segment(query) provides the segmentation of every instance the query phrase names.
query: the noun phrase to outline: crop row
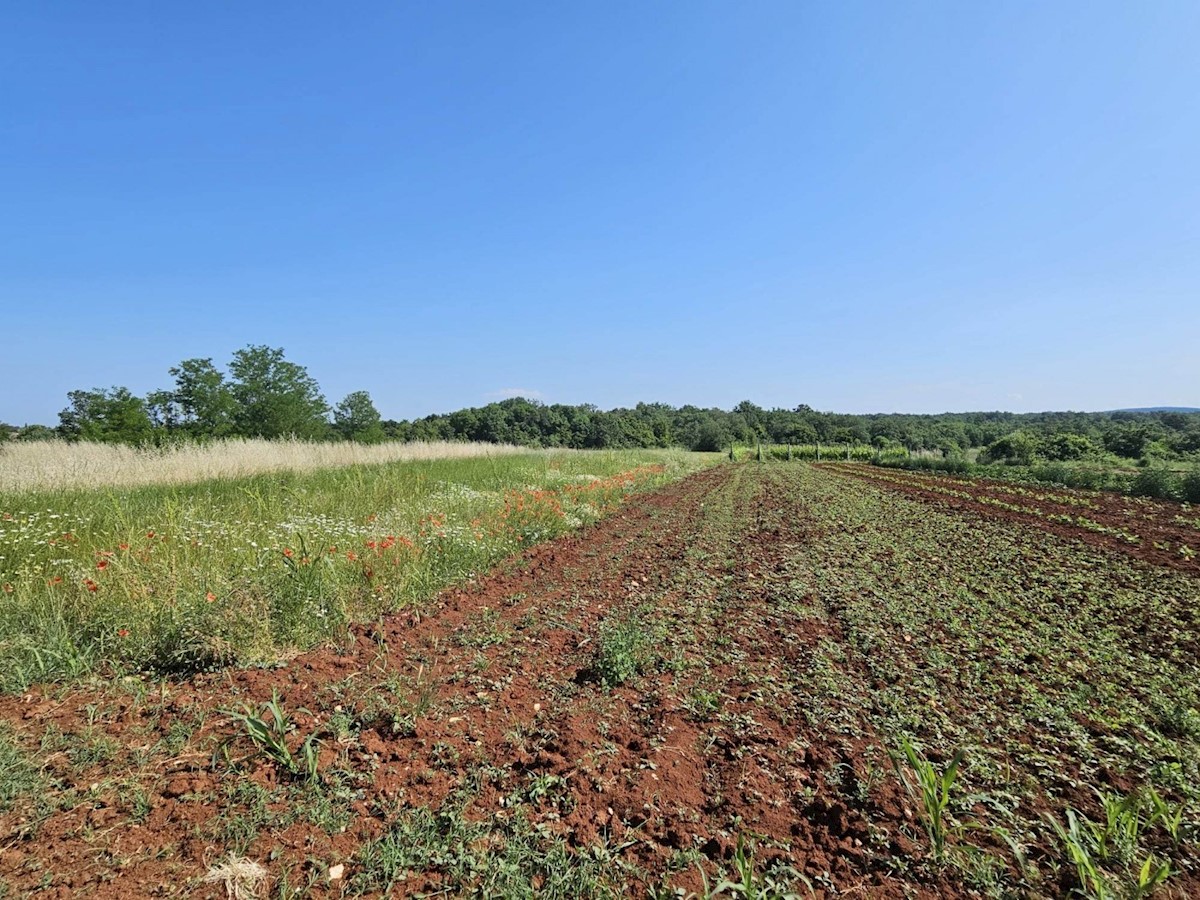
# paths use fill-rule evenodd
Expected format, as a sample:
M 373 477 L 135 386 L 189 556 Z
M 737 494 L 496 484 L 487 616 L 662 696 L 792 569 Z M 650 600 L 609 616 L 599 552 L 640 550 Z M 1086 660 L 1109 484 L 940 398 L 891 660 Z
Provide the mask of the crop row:
M 1197 872 L 1196 844 L 1178 845 L 1167 835 L 1146 833 L 1137 849 L 1101 862 L 1094 881 L 1064 871 L 1075 863 L 1054 825 L 1103 821 L 1116 784 L 1126 791 L 1152 790 L 1180 805 L 1194 835 L 1200 800 L 1200 673 L 1195 653 L 1200 633 L 1194 613 L 1197 580 L 1054 538 L 1016 522 L 958 515 L 897 495 L 888 485 L 834 476 L 827 468 L 797 473 L 797 488 L 822 531 L 813 548 L 798 547 L 790 563 L 794 579 L 814 582 L 819 603 L 834 619 L 846 646 L 826 663 L 841 670 L 842 703 L 860 707 L 895 748 L 911 737 L 942 772 L 959 751 L 964 753 L 957 806 L 952 799 L 945 815 L 961 827 L 959 864 L 968 878 L 995 896 L 1055 894 L 1054 884 L 1073 881 L 1084 896 L 1102 896 L 1094 885 L 1132 885 L 1148 852 L 1174 872 Z M 984 836 L 1020 852 L 1002 864 Z
M 856 467 L 834 469 L 879 483 L 976 504 L 1110 538 L 1130 547 L 1150 546 L 1170 553 L 1184 565 L 1195 559 L 1198 551 L 1191 541 L 1179 537 L 1177 523 L 1168 518 L 1156 507 L 1126 511 L 1111 511 L 1098 504 L 1092 504 L 1093 516 L 1083 515 L 1073 511 L 1080 504 L 1072 504 L 1065 509 L 1054 509 L 1065 505 L 1056 495 L 1048 494 L 1039 497 L 1035 491 L 1023 496 L 989 482 L 967 481 L 896 474 L 879 470 Z M 1023 498 L 1027 502 L 1011 502 L 993 493 Z

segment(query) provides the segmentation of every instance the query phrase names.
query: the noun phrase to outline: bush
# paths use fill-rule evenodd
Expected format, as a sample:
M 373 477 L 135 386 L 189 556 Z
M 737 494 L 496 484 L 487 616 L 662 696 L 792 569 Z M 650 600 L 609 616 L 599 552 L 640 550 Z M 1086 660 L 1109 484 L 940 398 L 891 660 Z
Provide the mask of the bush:
M 1093 455 L 1097 452 L 1097 448 L 1086 436 L 1073 433 L 1060 433 L 1043 438 L 1040 455 L 1049 460 L 1058 461 L 1078 460 Z
M 1039 449 L 1039 442 L 1035 435 L 1022 431 L 1017 431 L 997 440 L 988 446 L 980 457 L 980 461 L 986 463 L 1003 463 L 1013 465 L 1029 465 Z
M 1178 486 L 1176 480 L 1169 470 L 1158 466 L 1149 466 L 1137 474 L 1133 480 L 1130 490 L 1133 495 L 1162 499 L 1176 499 L 1178 492 Z
M 1180 491 L 1183 499 L 1190 503 L 1200 503 L 1200 464 L 1185 474 L 1181 481 Z

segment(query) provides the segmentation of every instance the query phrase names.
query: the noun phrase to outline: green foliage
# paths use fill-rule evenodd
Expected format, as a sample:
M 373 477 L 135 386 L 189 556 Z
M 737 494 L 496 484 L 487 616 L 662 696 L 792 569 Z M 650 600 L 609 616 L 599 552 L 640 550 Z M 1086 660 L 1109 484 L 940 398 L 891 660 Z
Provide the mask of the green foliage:
M 465 817 L 462 798 L 453 798 L 436 811 L 424 806 L 403 810 L 382 836 L 363 845 L 355 858 L 355 871 L 347 886 L 348 895 L 390 894 L 392 888 L 416 875 L 429 877 L 441 886 L 436 895 L 496 898 L 500 900 L 536 897 L 546 900 L 615 900 L 624 895 L 623 882 L 630 866 L 605 844 L 572 848 L 551 830 L 531 823 L 523 807 L 479 821 Z
M 584 449 L 683 447 L 704 452 L 722 452 L 733 442 L 748 445 L 868 445 L 882 451 L 896 448 L 919 454 L 930 450 L 949 456 L 987 447 L 984 459 L 1024 466 L 1038 461 L 1075 462 L 1108 453 L 1128 459 L 1178 460 L 1200 452 L 1200 412 L 1035 413 L 978 412 L 931 415 L 887 414 L 856 415 L 817 411 L 802 403 L 793 409 L 765 409 L 746 399 L 731 410 L 650 403 L 603 411 L 591 405 L 546 404 L 520 397 L 412 421 L 376 420 L 377 411 L 364 391 L 350 393 L 335 410 L 335 427 L 330 429 L 324 397 L 305 369 L 284 359 L 282 350 L 253 345 L 235 352 L 228 379 L 208 358 L 187 359 L 169 371 L 175 382 L 171 389 L 152 392 L 143 403 L 152 418 L 156 439 L 176 433 L 199 439 L 229 436 L 347 437 L 366 442 L 384 439 L 408 441 L 464 440 Z
M 1180 485 L 1180 494 L 1182 499 L 1193 504 L 1200 504 L 1200 464 L 1193 466 L 1190 470 L 1183 475 Z
M 1038 455 L 1045 459 L 1053 461 L 1068 461 L 1084 459 L 1095 454 L 1099 450 L 1089 438 L 1084 435 L 1064 432 L 1050 435 L 1041 440 L 1038 450 Z
M 1157 887 L 1166 882 L 1172 873 L 1171 863 L 1143 849 L 1143 833 L 1157 825 L 1169 836 L 1177 848 L 1182 820 L 1182 808 L 1173 808 L 1151 787 L 1146 790 L 1125 796 L 1100 793 L 1104 818 L 1097 823 L 1072 808 L 1067 810 L 1065 825 L 1052 815 L 1045 818 L 1075 869 L 1079 892 L 1090 900 L 1120 900 L 1146 897 Z
M 987 463 L 1001 463 L 1011 465 L 1030 465 L 1041 447 L 1037 436 L 1027 431 L 1016 431 L 990 444 L 981 455 L 981 461 Z
M 78 390 L 69 392 L 70 406 L 60 412 L 59 434 L 71 440 L 82 440 L 106 443 L 122 443 L 137 444 L 147 442 L 153 437 L 153 425 L 144 400 L 134 396 L 126 387 L 114 387 L 110 389 Z
M 387 438 L 383 429 L 380 414 L 366 391 L 356 391 L 346 396 L 333 410 L 333 428 L 343 439 L 364 443 L 379 443 Z
M 944 770 L 940 772 L 913 744 L 907 737 L 902 737 L 900 743 L 900 753 L 892 753 L 893 764 L 901 780 L 911 797 L 918 802 L 921 819 L 930 839 L 933 860 L 940 864 L 946 860 L 947 840 L 950 833 L 949 806 L 952 792 L 966 752 L 962 750 L 957 750 Z
M 546 452 L 457 459 L 431 459 L 136 488 L 0 494 L 0 598 L 0 691 L 20 691 L 37 681 L 73 679 L 98 667 L 183 673 L 234 663 L 257 664 L 341 635 L 348 621 L 373 620 L 383 613 L 421 602 L 445 586 L 484 570 L 533 542 L 559 536 L 614 509 L 630 493 L 668 482 L 713 460 L 669 451 L 573 453 Z
M 23 426 L 18 432 L 17 439 L 21 441 L 47 441 L 56 439 L 60 436 L 55 430 L 46 426 L 37 424 Z
M 810 895 L 814 893 L 812 885 L 805 876 L 790 867 L 782 867 L 767 873 L 761 873 L 757 871 L 751 850 L 744 834 L 739 833 L 732 861 L 736 879 L 723 879 L 713 889 L 705 891 L 705 898 L 734 897 L 744 900 L 799 900 L 800 894 L 791 889 L 792 885 L 798 883 L 805 885 Z
M 1115 425 L 1106 430 L 1103 434 L 1103 442 L 1106 449 L 1120 456 L 1130 459 L 1136 459 L 1142 456 L 1147 444 L 1156 437 L 1157 431 L 1148 422 L 1128 422 Z
M 605 621 L 600 628 L 588 674 L 606 687 L 619 686 L 641 673 L 649 661 L 651 636 L 646 623 L 640 615 L 633 613 L 615 616 Z
M 1179 474 L 1161 465 L 1145 467 L 1134 474 L 1096 463 L 1038 462 L 1028 466 L 1004 465 L 987 465 L 972 463 L 962 457 L 913 457 L 877 454 L 871 462 L 882 467 L 1024 482 L 1058 485 L 1069 488 L 1112 491 L 1156 498 L 1200 502 L 1200 469 L 1193 468 Z
M 38 767 L 18 745 L 6 722 L 0 725 L 0 813 L 7 812 L 19 801 L 36 797 L 43 785 L 43 778 Z
M 288 436 L 314 438 L 323 436 L 327 429 L 326 417 L 328 406 L 316 382 L 303 367 L 284 359 L 284 349 L 252 345 L 235 352 L 229 367 L 231 378 L 230 390 L 237 404 L 234 420 L 236 433 L 242 436 L 272 438 Z
M 1159 499 L 1176 499 L 1180 491 L 1180 481 L 1168 470 L 1163 466 L 1152 465 L 1141 470 L 1134 478 L 1130 487 L 1130 493 L 1139 496 L 1144 496 Z
M 283 709 L 276 690 L 271 699 L 264 704 L 260 715 L 246 705 L 240 710 L 229 710 L 225 712 L 243 727 L 244 731 L 261 754 L 293 776 L 304 776 L 314 782 L 319 779 L 318 762 L 319 742 L 314 734 L 310 734 L 295 753 L 288 747 L 287 738 L 295 726 Z
M 233 434 L 237 402 L 223 373 L 217 369 L 210 358 L 185 360 L 168 371 L 175 380 L 174 390 L 157 392 L 151 395 L 159 424 L 168 430 L 181 429 L 194 438 L 218 438 Z

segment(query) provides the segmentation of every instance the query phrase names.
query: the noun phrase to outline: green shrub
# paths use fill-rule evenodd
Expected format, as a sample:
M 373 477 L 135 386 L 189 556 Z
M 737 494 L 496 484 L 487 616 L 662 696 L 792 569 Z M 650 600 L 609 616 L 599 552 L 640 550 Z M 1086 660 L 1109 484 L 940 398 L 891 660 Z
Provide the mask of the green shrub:
M 1190 503 L 1200 503 L 1200 464 L 1183 475 L 1180 486 L 1180 492 L 1183 499 Z
M 1131 494 L 1160 499 L 1175 499 L 1178 492 L 1178 486 L 1175 478 L 1169 470 L 1158 466 L 1148 466 L 1136 475 L 1131 486 Z

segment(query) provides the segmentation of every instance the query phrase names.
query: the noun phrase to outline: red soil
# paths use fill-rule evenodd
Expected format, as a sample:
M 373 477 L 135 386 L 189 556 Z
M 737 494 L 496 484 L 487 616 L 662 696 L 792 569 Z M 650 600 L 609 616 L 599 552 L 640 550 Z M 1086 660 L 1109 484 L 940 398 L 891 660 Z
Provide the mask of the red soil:
M 77 796 L 34 828 L 28 807 L 0 815 L 0 876 L 17 892 L 38 891 L 46 897 L 224 896 L 224 889 L 200 878 L 228 849 L 212 837 L 225 789 L 240 779 L 272 789 L 291 777 L 259 757 L 224 710 L 278 696 L 297 724 L 293 744 L 314 731 L 322 738 L 321 770 L 346 769 L 360 778 L 347 828 L 333 835 L 303 820 L 249 839 L 245 855 L 267 865 L 272 881 L 285 871 L 318 873 L 312 896 L 339 895 L 324 877 L 328 866 L 342 863 L 353 878 L 357 848 L 383 833 L 398 810 L 440 806 L 484 764 L 496 775 L 483 778 L 464 815 L 476 821 L 497 814 L 504 796 L 536 774 L 565 779 L 560 799 L 535 805 L 542 823 L 577 849 L 605 841 L 615 854 L 660 878 L 676 850 L 697 849 L 708 862 L 709 877 L 728 867 L 738 831 L 758 835 L 756 866 L 783 859 L 813 881 L 816 896 L 968 897 L 962 886 L 927 875 L 912 806 L 894 778 L 872 779 L 862 754 L 883 751 L 875 738 L 816 733 L 802 721 L 789 720 L 760 692 L 761 676 L 804 663 L 816 641 L 839 638 L 827 620 L 791 620 L 774 608 L 763 579 L 778 571 L 786 543 L 808 540 L 797 499 L 764 491 L 735 500 L 732 530 L 710 534 L 704 503 L 728 485 L 734 467 L 721 467 L 629 501 L 624 508 L 585 532 L 540 546 L 473 583 L 444 593 L 426 607 L 353 629 L 344 646 L 305 653 L 279 668 L 228 670 L 152 689 L 140 699 L 133 685 L 40 690 L 0 700 L 0 718 L 10 722 L 25 746 L 36 749 L 48 733 L 66 735 L 46 762 L 46 774 Z M 699 666 L 651 674 L 611 691 L 587 679 L 599 625 L 607 614 L 649 602 L 683 620 L 703 606 L 712 621 L 687 656 Z M 425 690 L 432 705 L 408 730 L 385 708 L 368 709 L 389 677 L 399 678 L 414 696 Z M 699 718 L 686 706 L 696 687 L 711 680 L 722 684 L 716 715 Z M 69 752 L 98 732 L 112 742 L 107 761 L 88 766 Z M 436 870 L 396 885 L 394 897 L 442 887 Z M 331 720 L 352 711 L 360 724 L 357 736 L 337 741 Z M 669 883 L 694 891 L 702 886 L 694 866 L 670 876 Z M 194 728 L 175 756 L 153 751 L 158 742 Z M 731 571 L 740 581 L 735 603 L 720 600 Z M 144 791 L 143 816 L 130 816 L 135 791 Z M 241 775 L 213 751 L 227 745 Z M 887 859 L 908 860 L 909 874 L 900 876 Z M 705 644 L 719 636 L 728 641 L 717 653 Z M 709 550 L 711 559 L 695 563 L 696 548 Z

